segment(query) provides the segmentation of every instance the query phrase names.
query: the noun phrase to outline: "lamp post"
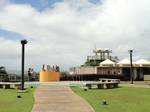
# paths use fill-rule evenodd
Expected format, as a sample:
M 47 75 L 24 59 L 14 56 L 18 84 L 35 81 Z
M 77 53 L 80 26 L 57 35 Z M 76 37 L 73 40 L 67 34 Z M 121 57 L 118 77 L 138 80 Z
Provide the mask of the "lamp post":
M 22 48 L 22 57 L 21 61 L 22 65 L 21 70 L 21 76 L 22 74 L 21 79 L 21 90 L 24 90 L 24 64 L 25 50 L 25 44 L 27 44 L 27 40 L 21 40 Z
M 129 50 L 130 58 L 130 76 L 131 84 L 133 84 L 133 70 L 132 57 L 133 50 Z

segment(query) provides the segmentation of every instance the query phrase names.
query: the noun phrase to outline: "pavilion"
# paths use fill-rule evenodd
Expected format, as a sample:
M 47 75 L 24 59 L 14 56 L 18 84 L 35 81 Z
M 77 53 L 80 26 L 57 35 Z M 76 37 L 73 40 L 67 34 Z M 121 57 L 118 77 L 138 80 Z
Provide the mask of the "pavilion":
M 77 75 L 83 77 L 85 77 L 85 81 L 87 78 L 88 80 L 93 79 L 97 80 L 97 78 L 119 78 L 123 80 L 130 80 L 130 60 L 128 59 L 124 59 L 120 61 L 117 63 L 109 59 L 107 59 L 103 61 L 98 65 L 100 66 L 88 66 L 78 67 L 74 67 L 71 71 L 72 75 Z M 134 80 L 150 80 L 150 61 L 149 61 L 145 59 L 141 59 L 134 62 L 133 63 L 133 75 Z
M 78 77 L 78 76 L 84 79 L 85 80 L 99 80 L 99 78 L 119 78 L 123 80 L 130 80 L 130 61 L 129 59 L 125 59 L 118 61 L 120 60 L 116 57 L 111 56 L 110 53 L 112 53 L 112 50 L 108 48 L 97 48 L 93 50 L 93 51 L 95 55 L 89 56 L 87 56 L 87 60 L 86 61 L 82 66 L 78 67 L 74 67 L 70 68 L 70 75 L 74 77 Z M 133 79 L 136 80 L 150 80 L 150 61 L 149 61 L 145 59 L 142 59 L 135 61 L 132 63 L 133 67 Z

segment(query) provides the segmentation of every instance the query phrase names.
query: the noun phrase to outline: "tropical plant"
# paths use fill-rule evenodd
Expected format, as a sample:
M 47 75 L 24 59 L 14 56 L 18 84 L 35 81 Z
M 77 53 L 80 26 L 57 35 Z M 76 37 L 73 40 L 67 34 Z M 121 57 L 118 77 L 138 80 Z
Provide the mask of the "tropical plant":
M 3 81 L 9 81 L 7 71 L 6 73 L 6 68 L 3 66 L 1 66 L 0 69 L 0 74 L 1 78 L 0 76 L 1 79 L 0 80 Z
M 4 66 L 1 66 L 0 69 L 0 74 L 7 74 L 6 70 Z
M 61 71 L 61 76 L 64 77 L 62 76 L 67 76 L 69 74 L 68 71 Z

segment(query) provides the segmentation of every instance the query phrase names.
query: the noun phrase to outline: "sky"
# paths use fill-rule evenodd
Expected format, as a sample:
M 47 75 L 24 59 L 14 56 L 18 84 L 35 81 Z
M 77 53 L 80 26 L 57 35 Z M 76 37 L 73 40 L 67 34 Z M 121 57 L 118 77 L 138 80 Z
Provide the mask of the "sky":
M 25 64 L 26 70 L 30 67 L 36 69 L 34 70 L 40 71 L 43 64 L 54 65 L 59 65 L 62 70 L 67 70 L 71 67 L 75 66 L 79 66 L 85 62 L 88 55 L 93 55 L 92 51 L 96 45 L 97 48 L 109 48 L 113 50 L 112 56 L 118 56 L 119 59 L 128 58 L 129 56 L 128 50 L 133 48 L 133 59 L 136 60 L 143 58 L 150 60 L 150 1 L 148 0 L 0 0 L 0 62 L 0 66 L 4 66 L 10 70 L 21 70 L 21 48 L 20 39 L 27 39 Z

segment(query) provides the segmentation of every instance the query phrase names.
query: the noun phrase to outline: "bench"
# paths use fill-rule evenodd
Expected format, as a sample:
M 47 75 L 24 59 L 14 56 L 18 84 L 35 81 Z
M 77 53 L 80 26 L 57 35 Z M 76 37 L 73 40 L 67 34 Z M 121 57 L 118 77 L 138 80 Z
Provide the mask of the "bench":
M 118 83 L 104 83 L 98 82 L 100 83 L 86 83 L 86 85 L 85 86 L 89 88 L 87 89 L 92 89 L 92 86 L 96 85 L 98 89 L 108 88 L 107 89 L 113 88 L 117 88 L 118 87 Z
M 113 88 L 117 88 L 118 87 L 118 83 L 86 83 L 86 85 L 85 86 L 89 88 L 87 89 L 92 89 L 92 86 L 96 85 L 98 89 L 108 88 L 107 89 Z
M 92 86 L 95 86 L 93 85 L 97 86 L 98 89 L 102 89 L 105 88 L 109 89 L 113 88 L 117 88 L 119 83 L 120 83 L 120 80 L 118 79 L 102 79 L 101 81 L 93 82 L 89 82 L 84 85 L 87 87 L 89 88 L 87 89 L 92 89 Z
M 0 82 L 0 88 L 9 89 L 13 88 L 20 89 L 18 88 L 22 85 L 20 83 L 16 83 L 4 82 Z
M 109 82 L 120 83 L 120 79 L 110 79 L 100 78 L 99 81 L 102 82 Z

